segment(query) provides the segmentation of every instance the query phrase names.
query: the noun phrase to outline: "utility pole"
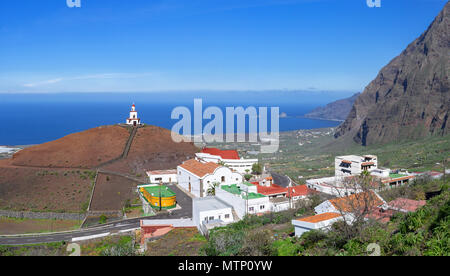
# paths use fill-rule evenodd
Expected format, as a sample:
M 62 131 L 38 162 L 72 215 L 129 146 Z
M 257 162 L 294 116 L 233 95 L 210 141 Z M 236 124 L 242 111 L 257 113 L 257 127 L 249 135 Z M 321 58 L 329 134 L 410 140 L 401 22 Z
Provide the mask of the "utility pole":
M 162 180 L 160 180 L 159 191 L 159 208 L 161 212 L 162 210 L 162 203 L 161 192 L 162 184 Z

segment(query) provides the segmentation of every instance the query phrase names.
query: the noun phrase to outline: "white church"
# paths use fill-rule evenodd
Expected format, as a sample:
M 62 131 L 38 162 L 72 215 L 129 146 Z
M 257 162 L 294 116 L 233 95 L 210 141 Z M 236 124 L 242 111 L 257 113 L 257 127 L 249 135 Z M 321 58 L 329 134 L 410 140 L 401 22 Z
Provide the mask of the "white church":
M 128 120 L 127 118 L 126 124 L 129 125 L 136 126 L 141 125 L 141 122 L 139 118 L 138 117 L 137 110 L 136 112 L 135 104 L 133 104 L 131 108 L 130 114 Z

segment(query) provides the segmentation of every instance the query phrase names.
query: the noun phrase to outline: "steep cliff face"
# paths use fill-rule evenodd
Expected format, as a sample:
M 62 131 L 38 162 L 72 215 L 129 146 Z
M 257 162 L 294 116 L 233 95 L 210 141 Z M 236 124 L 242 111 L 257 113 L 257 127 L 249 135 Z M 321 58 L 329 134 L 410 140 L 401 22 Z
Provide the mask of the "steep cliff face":
M 397 57 L 381 70 L 375 80 L 371 82 L 356 100 L 351 111 L 345 122 L 336 130 L 335 138 L 344 139 L 351 139 L 362 145 L 391 142 L 406 139 L 413 139 L 435 135 L 444 135 L 449 133 L 450 125 L 449 118 L 450 98 L 449 94 L 450 48 L 450 39 L 449 35 L 450 25 L 450 3 L 449 1 L 430 26 L 427 31 L 412 43 Z

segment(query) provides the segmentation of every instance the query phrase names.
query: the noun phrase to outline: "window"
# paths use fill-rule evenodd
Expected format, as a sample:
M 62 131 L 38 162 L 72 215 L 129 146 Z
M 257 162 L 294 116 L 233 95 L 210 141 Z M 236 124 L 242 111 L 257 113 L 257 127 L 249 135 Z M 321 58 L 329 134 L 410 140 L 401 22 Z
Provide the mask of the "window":
M 214 220 L 214 216 L 210 216 L 209 219 L 210 221 Z
M 225 182 L 225 176 L 223 176 L 222 175 L 221 180 L 222 183 Z
M 265 205 L 260 205 L 260 210 L 263 210 L 265 207 Z
M 249 207 L 249 212 L 253 212 L 254 211 L 254 207 Z
M 225 219 L 227 219 L 231 216 L 229 214 L 225 214 Z

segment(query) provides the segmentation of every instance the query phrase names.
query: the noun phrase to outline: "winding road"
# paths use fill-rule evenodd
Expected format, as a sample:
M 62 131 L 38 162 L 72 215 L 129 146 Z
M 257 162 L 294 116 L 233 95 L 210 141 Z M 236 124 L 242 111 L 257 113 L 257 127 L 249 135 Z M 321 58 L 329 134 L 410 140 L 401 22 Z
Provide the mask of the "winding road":
M 15 245 L 36 244 L 65 241 L 70 242 L 74 239 L 104 234 L 108 233 L 109 234 L 117 233 L 128 230 L 136 229 L 140 227 L 140 220 L 145 219 L 155 220 L 158 219 L 181 219 L 192 218 L 192 198 L 187 195 L 175 185 L 169 184 L 170 188 L 176 192 L 177 196 L 177 204 L 183 208 L 170 212 L 161 213 L 154 216 L 128 219 L 103 224 L 99 226 L 95 226 L 79 230 L 63 232 L 43 234 L 30 234 L 16 235 L 0 236 L 0 245 Z

